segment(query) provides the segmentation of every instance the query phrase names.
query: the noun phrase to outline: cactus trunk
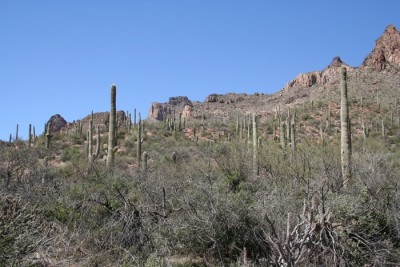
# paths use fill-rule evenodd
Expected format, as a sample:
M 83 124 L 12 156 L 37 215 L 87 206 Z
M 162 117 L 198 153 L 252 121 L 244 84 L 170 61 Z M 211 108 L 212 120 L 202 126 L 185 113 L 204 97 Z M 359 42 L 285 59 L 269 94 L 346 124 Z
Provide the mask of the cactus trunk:
M 141 165 L 142 148 L 141 147 L 142 129 L 141 125 L 142 123 L 140 116 L 140 114 L 139 113 L 139 118 L 137 134 L 137 157 L 138 167 L 142 166 Z
M 341 164 L 343 180 L 343 184 L 346 188 L 351 177 L 350 164 L 350 154 L 351 156 L 350 140 L 351 136 L 349 124 L 348 102 L 347 87 L 347 72 L 345 67 L 341 67 L 341 107 L 340 111 L 341 129 Z
M 257 151 L 258 144 L 257 131 L 257 126 L 255 113 L 253 113 L 252 121 L 253 131 L 253 167 L 254 173 L 257 177 L 259 174 L 258 164 Z
M 107 157 L 107 169 L 111 169 L 114 163 L 114 146 L 115 142 L 116 126 L 116 86 L 113 84 L 111 87 L 111 96 L 109 124 L 108 142 Z
M 32 139 L 32 126 L 33 125 L 29 124 L 29 128 L 28 139 L 28 147 L 31 147 Z
M 96 127 L 96 150 L 94 156 L 94 158 L 98 158 L 100 151 L 100 128 L 98 124 Z
M 51 121 L 49 121 L 45 129 L 46 129 L 46 149 L 49 149 L 51 141 L 52 136 L 51 129 Z
M 92 148 L 93 136 L 92 138 L 93 132 L 93 119 L 89 119 L 91 120 L 89 122 L 88 137 L 88 141 L 87 139 L 88 145 L 88 161 L 91 162 L 93 161 L 93 153 Z M 92 113 L 92 118 L 93 118 L 93 111 Z

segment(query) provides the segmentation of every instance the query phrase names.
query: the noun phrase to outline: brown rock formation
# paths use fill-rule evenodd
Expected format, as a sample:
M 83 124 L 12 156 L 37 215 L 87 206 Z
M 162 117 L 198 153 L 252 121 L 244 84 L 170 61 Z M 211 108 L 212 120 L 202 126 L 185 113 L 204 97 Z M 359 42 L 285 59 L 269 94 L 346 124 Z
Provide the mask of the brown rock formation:
M 90 114 L 79 120 L 71 122 L 65 122 L 65 124 L 60 128 L 56 131 L 54 131 L 53 125 L 52 127 L 53 133 L 58 132 L 67 132 L 72 131 L 80 124 L 82 128 L 82 133 L 86 133 L 89 127 L 89 122 L 92 117 L 92 115 Z M 101 132 L 107 131 L 108 130 L 107 125 L 108 127 L 109 117 L 109 112 L 96 112 L 98 113 L 93 113 L 93 125 L 99 125 L 100 127 Z M 116 115 L 117 117 L 117 122 L 121 123 L 122 122 L 123 122 L 127 119 L 126 115 L 124 111 L 117 111 Z
M 400 32 L 392 25 L 388 25 L 381 36 L 376 40 L 375 45 L 371 53 L 367 56 L 362 64 L 362 67 L 370 67 L 377 70 L 382 70 L 386 68 L 388 64 L 394 66 L 398 68 L 400 67 Z
M 211 95 L 207 96 L 204 102 L 209 103 L 214 103 L 218 101 L 218 94 L 209 94 Z
M 299 74 L 295 79 L 287 83 L 284 88 L 286 90 L 295 87 L 310 87 L 314 85 L 324 85 L 335 81 L 342 65 L 346 66 L 349 70 L 351 67 L 346 64 L 338 57 L 334 57 L 332 61 L 324 70 Z
M 55 114 L 49 119 L 47 123 L 51 123 L 51 131 L 52 133 L 56 133 L 60 131 L 66 124 L 67 126 L 67 121 L 59 114 Z
M 179 105 L 183 106 L 187 105 L 192 106 L 192 102 L 187 98 L 189 97 L 183 96 L 178 96 L 176 97 L 170 97 L 168 103 L 169 104 L 175 106 Z
M 157 103 L 158 102 L 153 102 L 149 108 L 148 117 L 149 120 L 155 120 L 162 121 L 165 117 L 167 113 L 167 108 L 165 104 Z
M 192 109 L 192 107 L 188 105 L 185 105 L 182 112 L 182 117 L 187 118 L 191 117 Z
M 209 97 L 208 95 L 204 101 L 206 103 L 224 103 L 228 104 L 231 103 L 235 103 L 243 100 L 243 97 L 247 95 L 245 94 L 241 94 L 229 93 L 224 95 L 214 94 L 210 94 Z
M 161 121 L 165 119 L 168 113 L 169 115 L 174 109 L 177 115 L 180 112 L 186 112 L 186 115 L 190 116 L 190 112 L 192 107 L 193 107 L 193 103 L 185 96 L 178 96 L 176 97 L 170 97 L 168 102 L 166 103 L 161 103 L 153 102 L 149 108 L 148 117 L 149 120 L 157 121 Z

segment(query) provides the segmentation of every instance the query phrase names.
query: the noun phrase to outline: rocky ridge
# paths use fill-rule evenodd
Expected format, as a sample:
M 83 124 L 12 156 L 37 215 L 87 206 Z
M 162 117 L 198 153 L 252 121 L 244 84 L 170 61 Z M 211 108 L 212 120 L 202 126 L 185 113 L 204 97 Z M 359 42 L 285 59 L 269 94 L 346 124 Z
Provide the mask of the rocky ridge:
M 261 120 L 274 115 L 278 108 L 283 109 L 305 104 L 310 101 L 331 100 L 338 97 L 337 87 L 338 81 L 338 74 L 341 66 L 345 66 L 348 70 L 348 84 L 351 89 L 350 96 L 355 98 L 374 99 L 378 91 L 381 96 L 382 100 L 392 101 L 398 94 L 392 89 L 400 84 L 400 34 L 394 26 L 389 25 L 376 41 L 371 53 L 367 56 L 360 67 L 351 67 L 342 61 L 340 57 L 334 57 L 331 63 L 323 70 L 299 74 L 295 79 L 287 83 L 281 91 L 273 94 L 266 94 L 260 93 L 248 94 L 244 93 L 240 94 L 233 93 L 223 94 L 211 94 L 205 98 L 203 102 L 193 101 L 185 96 L 170 97 L 168 101 L 164 103 L 153 102 L 148 111 L 148 121 L 164 121 L 169 115 L 181 113 L 183 118 L 216 120 L 221 121 L 227 121 L 242 115 L 256 112 Z M 79 120 L 68 123 L 57 116 L 53 118 L 52 128 L 53 132 L 64 131 L 71 131 L 79 124 Z M 108 112 L 94 113 L 94 125 L 99 124 L 102 129 L 107 130 L 108 118 Z M 80 120 L 82 131 L 86 131 L 91 115 Z M 123 111 L 118 111 L 118 120 L 123 121 L 127 118 Z
M 350 71 L 354 69 L 352 68 L 341 60 L 339 56 L 335 56 L 332 61 L 324 70 L 305 73 L 300 74 L 293 80 L 289 82 L 285 85 L 284 90 L 287 90 L 294 87 L 310 87 L 314 85 L 324 85 L 330 83 L 336 82 L 337 76 L 339 72 L 341 66 L 344 66 Z
M 354 89 L 352 93 L 357 98 L 364 97 L 368 98 L 369 93 L 372 99 L 378 90 L 389 100 L 396 95 L 392 88 L 400 83 L 400 79 L 398 75 L 400 68 L 400 34 L 393 25 L 388 25 L 381 36 L 376 40 L 375 45 L 371 53 L 367 55 L 361 66 L 357 67 L 352 67 L 342 61 L 339 56 L 333 58 L 332 62 L 323 70 L 304 73 L 300 74 L 294 79 L 286 84 L 282 90 L 274 94 L 269 95 L 256 93 L 252 95 L 248 94 L 234 94 L 232 93 L 223 95 L 211 94 L 202 102 L 194 102 L 189 107 L 185 107 L 185 104 L 165 103 L 152 103 L 149 111 L 148 120 L 163 120 L 168 112 L 175 109 L 176 112 L 184 112 L 186 117 L 197 118 L 212 118 L 226 120 L 241 114 L 256 112 L 262 117 L 273 115 L 278 106 L 283 107 L 292 107 L 312 100 L 316 100 L 324 98 L 331 99 L 337 95 L 338 74 L 341 66 L 345 66 L 348 71 L 349 83 Z
M 86 132 L 88 130 L 89 122 L 92 117 L 92 114 L 88 115 L 81 119 L 71 122 L 67 122 L 60 114 L 56 114 L 49 119 L 47 123 L 51 123 L 51 133 L 57 133 L 61 132 L 65 133 L 74 131 L 80 124 L 82 128 L 82 132 Z M 103 131 L 107 131 L 108 124 L 109 120 L 109 112 L 97 112 L 93 113 L 93 125 L 99 125 L 102 132 Z M 124 111 L 117 111 L 117 121 L 122 122 L 126 120 L 126 115 Z
M 388 25 L 381 36 L 376 40 L 375 45 L 372 51 L 365 59 L 361 66 L 361 67 L 366 68 L 371 68 L 379 71 L 385 69 L 389 65 L 399 68 L 400 66 L 400 32 L 392 25 Z

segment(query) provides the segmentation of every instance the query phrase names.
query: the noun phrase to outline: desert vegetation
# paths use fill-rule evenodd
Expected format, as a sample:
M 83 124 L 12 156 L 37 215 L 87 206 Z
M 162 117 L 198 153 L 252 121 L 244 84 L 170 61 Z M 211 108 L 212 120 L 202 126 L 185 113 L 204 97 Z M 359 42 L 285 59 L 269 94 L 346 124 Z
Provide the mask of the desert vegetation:
M 201 117 L 183 119 L 181 114 L 170 111 L 164 121 L 154 122 L 138 119 L 131 122 L 131 115 L 116 118 L 116 85 L 111 88 L 111 109 L 108 129 L 93 125 L 93 113 L 84 133 L 80 120 L 71 131 L 53 133 L 48 123 L 42 136 L 29 135 L 28 141 L 2 142 L 0 149 L 0 266 L 368 266 L 396 266 L 400 260 L 400 198 L 398 178 L 400 171 L 398 134 L 400 130 L 397 102 L 378 106 L 374 99 L 358 99 L 349 91 L 350 99 L 342 94 L 347 76 L 342 73 L 342 84 L 332 91 L 333 96 L 295 106 L 277 106 L 273 115 L 262 118 L 256 113 L 232 113 L 229 120 L 211 120 L 204 113 Z M 348 103 L 348 118 L 340 116 L 341 103 Z M 345 161 L 342 156 L 344 145 L 347 149 Z M 381 119 L 376 123 L 377 113 Z
M 168 267 L 205 266 L 398 266 L 400 261 L 400 194 L 398 178 L 400 174 L 399 66 L 398 45 L 400 33 L 390 24 L 376 42 L 375 48 L 358 69 L 348 66 L 337 57 L 323 71 L 301 74 L 276 94 L 210 94 L 203 103 L 193 103 L 186 97 L 171 97 L 169 103 L 152 103 L 149 119 L 142 120 L 141 114 L 118 111 L 117 86 L 111 85 L 109 112 L 93 112 L 83 119 L 68 123 L 59 115 L 54 115 L 46 124 L 42 133 L 37 135 L 33 125 L 29 125 L 27 140 L 20 140 L 19 133 L 22 129 L 17 124 L 15 136 L 10 135 L 8 142 L 0 141 L 0 266 L 164 266 Z

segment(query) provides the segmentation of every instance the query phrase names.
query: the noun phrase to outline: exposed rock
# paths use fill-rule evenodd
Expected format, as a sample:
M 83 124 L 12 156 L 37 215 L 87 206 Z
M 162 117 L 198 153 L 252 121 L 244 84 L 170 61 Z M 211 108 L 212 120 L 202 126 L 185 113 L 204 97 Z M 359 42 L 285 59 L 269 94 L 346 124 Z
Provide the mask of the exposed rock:
M 209 94 L 211 95 L 207 96 L 204 102 L 209 103 L 214 103 L 218 101 L 218 94 Z
M 400 67 L 400 32 L 392 25 L 388 25 L 381 36 L 376 40 L 375 45 L 371 53 L 367 56 L 362 64 L 362 67 L 370 67 L 377 70 L 382 70 L 386 68 L 388 64 L 396 67 Z
M 54 115 L 49 119 L 47 123 L 51 123 L 51 131 L 52 133 L 56 133 L 60 131 L 66 124 L 67 126 L 67 121 L 59 114 L 55 114 L 57 115 Z
M 235 103 L 243 100 L 246 94 L 242 94 L 228 93 L 229 94 L 221 95 L 215 94 L 211 94 L 208 96 L 206 98 L 204 102 L 207 103 L 217 103 L 215 102 L 222 103 L 227 103 L 225 104 Z
M 353 69 L 343 62 L 340 58 L 341 57 L 335 56 L 332 61 L 324 70 L 299 74 L 295 79 L 287 83 L 284 88 L 286 90 L 295 87 L 310 87 L 314 85 L 324 85 L 336 81 L 339 71 L 341 66 L 346 66 L 347 69 Z
M 187 118 L 191 117 L 192 109 L 192 107 L 188 105 L 185 105 L 182 112 L 182 117 Z
M 344 63 L 345 64 L 341 59 L 339 56 L 335 56 L 337 57 L 334 57 L 331 63 L 332 64 L 329 64 L 327 68 L 337 67 L 341 67 Z
M 79 124 L 81 125 L 82 129 L 82 133 L 86 133 L 89 127 L 89 122 L 91 118 L 92 120 L 92 115 L 90 114 L 79 120 L 75 121 L 71 123 L 66 123 L 60 130 L 60 131 L 65 132 L 74 131 Z M 93 126 L 99 125 L 100 127 L 101 132 L 108 131 L 109 116 L 109 112 L 96 112 L 98 113 L 93 113 Z M 116 115 L 118 124 L 119 123 L 124 122 L 127 118 L 125 112 L 123 111 L 117 111 Z
M 98 125 L 96 124 L 103 125 L 108 125 L 109 119 L 109 112 L 96 112 L 98 113 L 93 113 L 93 125 Z M 125 121 L 127 119 L 126 115 L 124 111 L 117 111 L 116 115 L 117 119 L 117 122 Z M 82 119 L 81 118 L 81 123 L 85 124 L 84 125 L 88 124 L 90 120 L 92 117 L 91 113 L 90 115 L 88 115 Z
M 187 98 L 189 97 L 183 96 L 178 96 L 176 97 L 170 97 L 168 103 L 169 104 L 175 106 L 179 105 L 183 106 L 187 105 L 192 106 L 192 102 Z
M 162 121 L 166 115 L 167 113 L 167 108 L 164 104 L 153 102 L 149 108 L 148 117 L 149 120 L 155 120 Z

